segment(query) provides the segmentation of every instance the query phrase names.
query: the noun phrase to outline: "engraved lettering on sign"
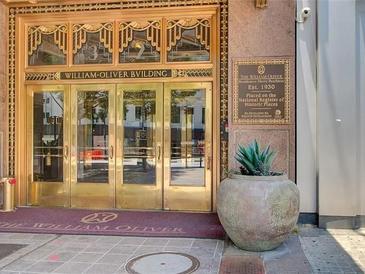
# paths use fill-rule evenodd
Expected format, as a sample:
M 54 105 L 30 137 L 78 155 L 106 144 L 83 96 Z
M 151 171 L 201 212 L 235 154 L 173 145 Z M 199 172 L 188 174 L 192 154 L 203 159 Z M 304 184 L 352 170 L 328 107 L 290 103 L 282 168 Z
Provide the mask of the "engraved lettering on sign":
M 234 86 L 233 109 L 233 122 L 241 124 L 289 124 L 289 68 L 290 60 L 286 58 L 279 58 L 268 59 L 236 61 L 234 65 Z
M 101 212 L 97 213 L 93 213 L 86 216 L 81 219 L 80 222 L 88 224 L 102 223 L 106 223 L 115 220 L 118 216 L 118 214 L 109 212 Z

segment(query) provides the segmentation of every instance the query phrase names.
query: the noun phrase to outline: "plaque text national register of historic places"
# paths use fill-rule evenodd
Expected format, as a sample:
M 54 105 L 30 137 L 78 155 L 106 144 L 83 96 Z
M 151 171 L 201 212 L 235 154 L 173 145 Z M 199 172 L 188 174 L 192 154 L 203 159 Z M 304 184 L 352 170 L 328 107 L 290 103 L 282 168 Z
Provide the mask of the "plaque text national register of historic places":
M 234 62 L 233 111 L 233 122 L 237 124 L 289 124 L 289 74 L 290 58 L 269 58 L 267 59 L 261 59 L 237 60 Z

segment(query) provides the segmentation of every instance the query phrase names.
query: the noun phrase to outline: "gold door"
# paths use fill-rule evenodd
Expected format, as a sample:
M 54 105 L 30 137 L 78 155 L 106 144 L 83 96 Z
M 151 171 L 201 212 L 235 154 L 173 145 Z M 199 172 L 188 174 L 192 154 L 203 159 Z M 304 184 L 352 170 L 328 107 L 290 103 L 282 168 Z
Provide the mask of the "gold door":
M 212 83 L 156 83 L 76 85 L 28 86 L 28 122 L 29 204 L 33 205 L 96 208 L 156 209 L 210 211 L 212 207 L 212 173 L 211 169 L 212 141 Z
M 69 105 L 69 91 L 67 86 L 63 85 L 35 85 L 27 87 L 27 150 L 28 204 L 32 205 L 53 206 L 69 206 L 69 166 L 70 162 L 69 155 L 69 112 L 67 108 Z
M 117 192 L 116 199 L 118 208 L 147 209 L 162 209 L 162 183 L 163 144 L 162 140 L 163 128 L 163 85 L 150 83 L 148 84 L 122 84 L 118 85 L 117 114 L 117 144 L 116 149 L 117 165 L 116 188 Z
M 115 94 L 115 85 L 99 84 L 93 85 L 71 85 L 71 139 L 72 143 L 71 150 L 71 207 L 101 208 L 111 208 L 115 207 L 115 190 L 114 177 L 115 170 L 114 166 L 115 160 L 114 154 L 115 148 L 114 140 L 115 136 L 114 122 Z
M 176 83 L 166 84 L 164 90 L 164 208 L 170 210 L 188 210 L 211 211 L 212 207 L 212 195 L 211 191 L 212 187 L 212 173 L 211 169 L 212 161 L 211 157 L 212 153 L 212 88 L 211 83 L 206 83 Z

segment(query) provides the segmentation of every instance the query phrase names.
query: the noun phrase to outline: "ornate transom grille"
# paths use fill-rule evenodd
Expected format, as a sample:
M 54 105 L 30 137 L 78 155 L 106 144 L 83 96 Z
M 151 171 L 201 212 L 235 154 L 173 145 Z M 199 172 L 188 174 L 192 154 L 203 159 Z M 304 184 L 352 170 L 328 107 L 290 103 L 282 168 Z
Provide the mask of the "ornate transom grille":
M 160 51 L 161 33 L 161 25 L 160 21 L 134 21 L 132 22 L 123 22 L 119 24 L 119 29 L 120 33 L 119 36 L 119 52 L 123 52 L 128 46 L 129 42 L 131 42 L 133 38 L 133 31 L 145 31 L 146 29 L 147 34 L 146 38 L 157 51 Z
M 58 47 L 64 54 L 67 54 L 67 25 L 63 24 L 63 25 L 40 26 L 32 26 L 28 27 L 28 55 L 31 56 L 35 50 L 37 50 L 38 46 L 41 45 L 42 41 L 42 36 L 45 35 L 49 35 L 53 34 L 54 40 L 54 42 Z
M 177 43 L 182 37 L 182 33 L 184 29 L 195 29 L 196 37 L 200 42 L 208 51 L 210 48 L 210 36 L 211 20 L 208 18 L 196 19 L 198 18 L 183 18 L 185 19 L 168 20 L 167 27 L 167 50 L 170 51 Z
M 100 41 L 109 52 L 112 53 L 113 49 L 113 23 L 104 23 L 102 24 L 77 24 L 73 25 L 73 53 L 77 53 L 77 52 L 83 45 L 87 40 L 87 33 L 99 33 Z

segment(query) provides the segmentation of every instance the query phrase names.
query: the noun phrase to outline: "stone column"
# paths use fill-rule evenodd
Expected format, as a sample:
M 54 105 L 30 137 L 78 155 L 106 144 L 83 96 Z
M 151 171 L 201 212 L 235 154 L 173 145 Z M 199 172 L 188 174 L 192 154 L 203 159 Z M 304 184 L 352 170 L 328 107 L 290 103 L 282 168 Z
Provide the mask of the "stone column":
M 256 8 L 255 1 L 242 1 L 232 0 L 228 2 L 229 4 L 229 116 L 229 169 L 238 168 L 238 163 L 235 161 L 234 157 L 238 144 L 246 144 L 256 139 L 263 144 L 271 144 L 278 154 L 274 164 L 274 169 L 283 171 L 289 174 L 290 180 L 295 180 L 295 107 L 295 7 L 295 1 L 291 0 L 269 1 L 266 8 Z M 233 60 L 240 58 L 259 58 L 262 57 L 266 58 L 275 57 L 290 57 L 292 60 L 290 71 L 290 125 L 240 125 L 232 123 L 233 117 L 232 109 L 233 87 Z

